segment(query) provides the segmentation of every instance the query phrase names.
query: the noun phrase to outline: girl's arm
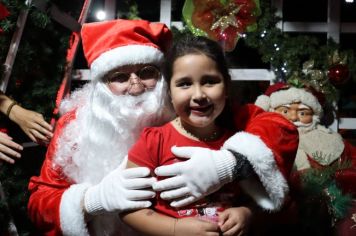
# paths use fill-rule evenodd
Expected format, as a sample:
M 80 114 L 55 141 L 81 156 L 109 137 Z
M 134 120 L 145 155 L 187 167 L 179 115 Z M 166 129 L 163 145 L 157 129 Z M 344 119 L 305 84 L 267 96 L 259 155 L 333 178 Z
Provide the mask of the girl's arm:
M 147 235 L 162 236 L 176 236 L 183 235 L 181 236 L 192 235 L 204 235 L 219 236 L 219 229 L 218 225 L 205 221 L 194 218 L 188 218 L 178 219 L 158 213 L 151 209 L 142 209 L 137 211 L 122 214 L 121 216 L 122 220 L 136 230 Z M 139 166 L 128 160 L 127 169 Z
M 149 235 L 166 236 L 171 235 L 175 235 L 174 228 L 175 228 L 176 220 L 175 218 L 169 217 L 158 213 L 151 209 L 143 209 L 137 211 L 126 213 L 122 215 L 122 220 L 133 228 L 138 231 Z M 127 163 L 127 168 L 132 168 L 139 166 L 129 160 Z
M 195 218 L 186 218 L 178 219 L 163 215 L 158 213 L 151 209 L 144 209 L 133 212 L 124 214 L 121 216 L 122 220 L 136 230 L 146 235 L 155 236 L 179 236 L 196 235 L 200 235 L 219 236 L 220 229 L 218 225 L 213 223 Z
M 122 216 L 122 220 L 136 230 L 143 233 L 148 235 L 163 236 L 176 235 L 175 230 L 177 219 L 167 216 L 158 213 L 151 209 L 144 209 L 133 212 L 127 213 Z
M 143 209 L 136 211 L 122 214 L 122 220 L 136 230 L 143 233 L 150 235 L 164 236 L 167 235 L 175 235 L 174 229 L 176 222 L 174 218 L 162 215 L 158 213 L 151 209 Z M 128 160 L 126 168 L 131 168 L 138 167 L 138 165 Z

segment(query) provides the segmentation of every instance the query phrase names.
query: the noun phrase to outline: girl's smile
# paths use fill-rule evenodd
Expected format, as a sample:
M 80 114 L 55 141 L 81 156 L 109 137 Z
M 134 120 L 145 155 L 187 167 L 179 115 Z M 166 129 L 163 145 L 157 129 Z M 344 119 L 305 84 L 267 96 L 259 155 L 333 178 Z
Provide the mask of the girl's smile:
M 214 106 L 213 104 L 207 104 L 209 105 L 199 106 L 194 106 L 190 107 L 190 111 L 195 115 L 200 116 L 204 116 L 208 114 L 209 113 L 213 112 Z

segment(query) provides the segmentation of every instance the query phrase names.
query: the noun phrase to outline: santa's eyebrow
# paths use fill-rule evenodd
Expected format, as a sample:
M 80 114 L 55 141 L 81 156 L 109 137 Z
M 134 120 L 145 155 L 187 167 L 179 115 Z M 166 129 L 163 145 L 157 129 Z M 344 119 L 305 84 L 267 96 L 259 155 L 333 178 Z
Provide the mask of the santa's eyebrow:
M 302 104 L 301 103 L 298 107 L 298 109 L 305 109 L 312 110 L 309 106 Z
M 290 108 L 290 104 L 283 104 L 285 105 L 281 105 L 276 108 L 284 107 L 289 108 Z

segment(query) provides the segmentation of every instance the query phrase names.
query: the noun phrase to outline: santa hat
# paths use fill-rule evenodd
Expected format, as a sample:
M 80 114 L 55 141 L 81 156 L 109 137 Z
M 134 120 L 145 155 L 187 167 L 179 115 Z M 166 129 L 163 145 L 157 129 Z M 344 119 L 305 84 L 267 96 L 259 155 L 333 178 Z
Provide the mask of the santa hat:
M 151 64 L 160 65 L 163 59 L 164 53 L 172 41 L 172 35 L 167 26 L 161 23 L 153 23 L 143 20 L 127 20 L 120 19 L 110 21 L 90 23 L 84 24 L 81 31 L 82 42 L 85 56 L 91 71 L 91 80 L 99 80 L 108 72 L 120 66 L 138 64 Z
M 272 111 L 279 106 L 294 103 L 301 103 L 310 107 L 313 111 L 315 115 L 320 116 L 322 113 L 322 105 L 324 102 L 323 96 L 315 90 L 311 88 L 297 88 L 285 83 L 280 82 L 270 86 L 266 91 L 265 94 L 261 95 L 256 99 L 255 104 L 256 105 L 267 111 Z

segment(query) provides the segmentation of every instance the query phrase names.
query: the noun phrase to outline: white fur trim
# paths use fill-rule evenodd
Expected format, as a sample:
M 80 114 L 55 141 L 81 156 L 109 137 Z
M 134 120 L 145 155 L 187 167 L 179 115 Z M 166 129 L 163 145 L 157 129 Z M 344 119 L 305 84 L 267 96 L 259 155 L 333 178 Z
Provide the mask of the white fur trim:
M 223 148 L 235 151 L 245 156 L 253 167 L 255 172 L 258 176 L 267 194 L 263 193 L 262 188 L 254 187 L 247 185 L 242 185 L 245 191 L 253 197 L 256 202 L 263 208 L 267 210 L 278 210 L 282 205 L 286 195 L 289 190 L 287 182 L 281 173 L 277 166 L 272 152 L 259 137 L 245 132 L 239 132 L 231 137 L 224 143 Z
M 300 89 L 293 87 L 290 88 L 286 90 L 282 90 L 275 92 L 270 95 L 270 104 L 271 108 L 275 108 L 282 105 L 301 102 L 302 103 L 310 107 L 316 115 L 320 116 L 322 113 L 322 108 L 319 102 L 315 96 L 309 92 L 305 91 L 304 89 Z
M 261 108 L 266 111 L 269 111 L 270 109 L 270 98 L 268 96 L 264 95 L 259 95 L 261 96 L 258 96 L 255 102 L 255 105 L 259 106 Z
M 91 80 L 98 80 L 102 78 L 105 74 L 119 66 L 127 65 L 140 64 L 144 64 L 151 63 L 159 66 L 163 59 L 163 53 L 158 49 L 151 46 L 137 45 L 127 45 L 129 46 L 118 47 L 103 53 L 97 58 L 92 62 L 90 70 L 91 70 Z
M 60 209 L 60 216 L 61 228 L 63 235 L 68 235 L 68 236 L 72 235 L 74 236 L 89 235 L 86 223 L 85 224 L 82 202 L 83 198 L 86 191 L 89 186 L 88 184 L 74 184 L 64 192 L 61 200 Z

